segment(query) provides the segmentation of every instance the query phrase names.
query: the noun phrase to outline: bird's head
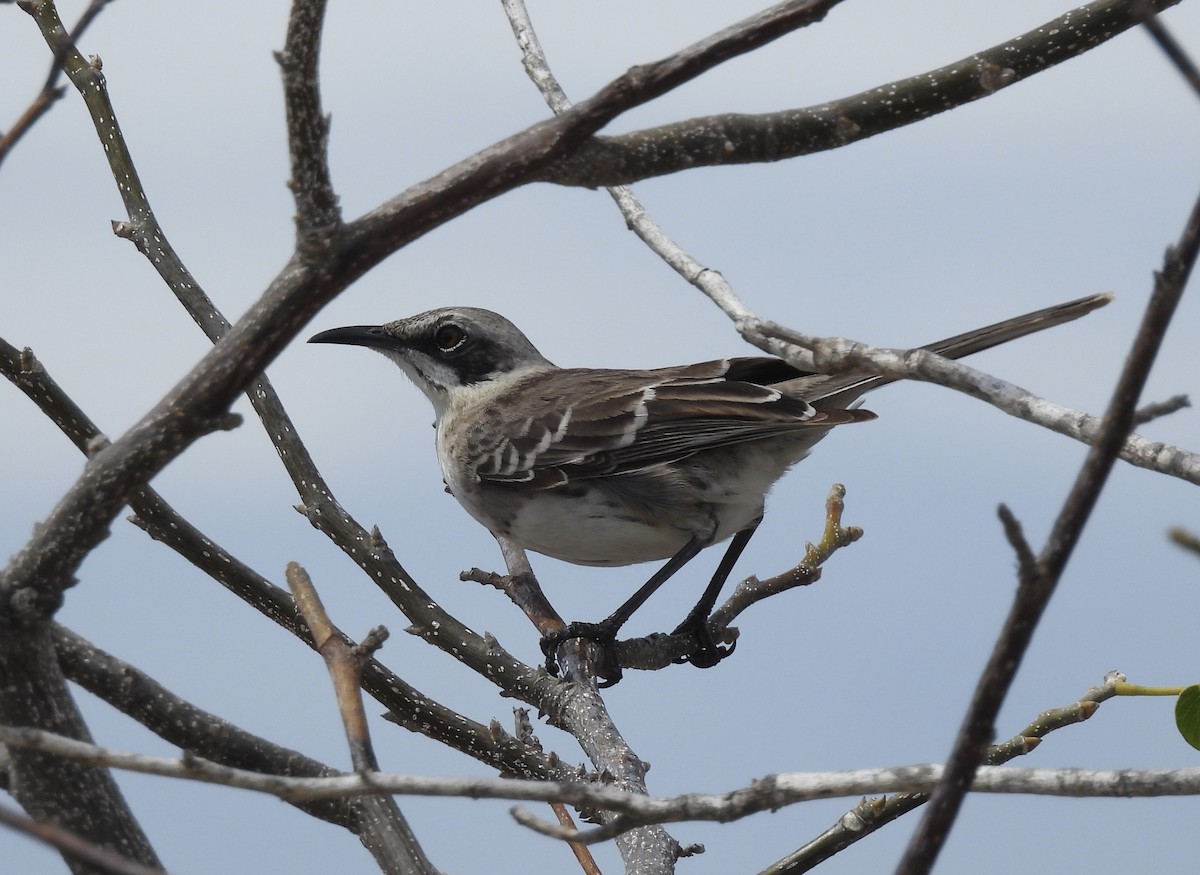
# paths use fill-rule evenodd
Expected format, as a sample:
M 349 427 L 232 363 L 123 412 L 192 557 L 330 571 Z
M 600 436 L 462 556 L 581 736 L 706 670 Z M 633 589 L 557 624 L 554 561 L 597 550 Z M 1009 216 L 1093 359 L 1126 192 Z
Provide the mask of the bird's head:
M 473 389 L 509 376 L 554 367 L 509 320 L 489 310 L 467 307 L 454 307 L 433 310 L 377 326 L 349 326 L 323 331 L 309 339 L 309 343 L 330 343 L 365 346 L 380 352 L 398 364 L 431 401 L 439 418 L 457 395 L 470 394 Z

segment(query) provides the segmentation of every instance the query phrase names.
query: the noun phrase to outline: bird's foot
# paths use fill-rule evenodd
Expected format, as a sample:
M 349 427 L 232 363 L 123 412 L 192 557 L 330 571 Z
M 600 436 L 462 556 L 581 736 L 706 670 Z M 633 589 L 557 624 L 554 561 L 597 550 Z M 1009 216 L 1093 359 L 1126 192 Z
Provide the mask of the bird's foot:
M 709 627 L 707 615 L 693 612 L 671 633 L 675 635 L 688 634 L 694 636 L 697 643 L 695 649 L 673 660 L 678 664 L 689 663 L 698 668 L 712 668 L 733 653 L 736 647 L 736 639 L 729 645 L 718 644 Z
M 557 652 L 560 644 L 572 639 L 586 639 L 597 644 L 598 656 L 595 667 L 599 688 L 610 688 L 621 680 L 623 674 L 615 650 L 617 628 L 603 622 L 593 623 L 575 621 L 568 624 L 562 629 L 543 636 L 539 644 L 545 657 L 545 666 L 548 673 L 553 676 L 559 676 L 559 667 Z

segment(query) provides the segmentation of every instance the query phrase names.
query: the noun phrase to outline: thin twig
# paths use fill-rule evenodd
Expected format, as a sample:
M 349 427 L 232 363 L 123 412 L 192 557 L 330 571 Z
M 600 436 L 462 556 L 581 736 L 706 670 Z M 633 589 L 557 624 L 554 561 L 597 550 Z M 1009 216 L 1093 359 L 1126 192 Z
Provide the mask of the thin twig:
M 1157 16 L 1154 5 L 1143 1 L 1136 11 L 1142 16 L 1142 23 L 1162 50 L 1174 65 L 1181 76 L 1198 96 L 1200 96 L 1200 69 Z
M 62 60 L 68 43 L 64 43 L 62 48 L 56 51 L 50 65 L 50 70 L 39 93 L 9 130 L 0 136 L 0 164 L 20 140 L 33 126 L 66 92 L 65 86 L 57 85 L 62 72 Z M 71 33 L 70 43 L 77 42 L 103 9 L 112 0 L 92 0 L 79 19 Z
M 523 708 L 514 708 L 514 735 L 523 741 L 540 747 L 540 743 L 533 732 L 528 710 Z M 602 875 L 589 849 L 583 844 L 571 842 L 569 846 L 585 875 Z M 560 825 L 574 829 L 574 821 L 565 804 L 555 801 L 549 804 Z
M 568 842 L 569 846 L 576 858 L 584 875 L 602 875 L 601 871 L 587 846 L 578 842 Z M 559 802 L 551 802 L 551 808 L 557 819 L 560 826 L 571 831 L 577 831 L 577 827 L 566 806 Z
M 378 761 L 372 743 L 361 694 L 364 666 L 387 637 L 386 628 L 373 629 L 364 644 L 351 647 L 331 621 L 307 572 L 295 561 L 287 565 L 286 577 L 299 611 L 310 628 L 316 648 L 324 659 L 332 681 L 350 752 L 354 772 L 365 779 L 379 770 Z M 410 875 L 436 875 L 436 871 L 393 797 L 381 794 L 367 798 L 374 814 L 387 824 L 392 833 L 388 846 L 371 848 L 388 872 L 395 871 Z
M 855 526 L 843 527 L 845 487 L 841 484 L 833 484 L 827 495 L 825 509 L 825 525 L 821 537 L 816 544 L 806 543 L 806 556 L 795 567 L 763 580 L 753 575 L 738 583 L 725 603 L 714 610 L 709 623 L 717 630 L 724 631 L 735 618 L 752 605 L 764 599 L 799 586 L 811 585 L 821 579 L 821 568 L 836 551 L 860 539 L 864 530 Z
M 1190 398 L 1186 395 L 1179 394 L 1162 401 L 1148 403 L 1138 408 L 1134 416 L 1133 425 L 1137 427 L 1191 406 Z
M 334 189 L 328 159 L 329 119 L 322 110 L 319 86 L 319 66 L 321 39 L 327 0 L 298 0 L 292 4 L 284 50 L 275 55 L 283 73 L 289 150 L 291 161 L 291 176 L 289 183 L 296 205 L 297 252 L 318 264 L 323 259 L 325 245 L 342 223 L 337 194 Z
M 1200 536 L 1188 531 L 1181 527 L 1174 527 L 1169 532 L 1170 539 L 1179 546 L 1193 553 L 1200 555 Z
M 355 771 L 361 774 L 377 771 L 379 767 L 378 760 L 374 752 L 361 696 L 363 656 L 343 640 L 340 633 L 330 620 L 308 573 L 295 561 L 287 565 L 286 578 L 298 609 L 311 631 L 316 649 L 325 661 L 333 684 Z M 374 633 L 377 647 L 387 635 L 386 630 Z
M 866 798 L 846 813 L 831 827 L 792 853 L 763 870 L 759 875 L 796 875 L 810 871 L 822 862 L 927 802 L 929 797 L 924 793 L 905 793 L 882 798 Z M 1079 700 L 1066 706 L 1045 711 L 1014 736 L 989 748 L 985 761 L 988 765 L 998 766 L 1033 750 L 1044 736 L 1052 732 L 1084 721 L 1095 713 L 1100 704 L 1113 696 L 1118 679 L 1124 679 L 1119 673 L 1109 673 L 1103 685 L 1089 689 Z

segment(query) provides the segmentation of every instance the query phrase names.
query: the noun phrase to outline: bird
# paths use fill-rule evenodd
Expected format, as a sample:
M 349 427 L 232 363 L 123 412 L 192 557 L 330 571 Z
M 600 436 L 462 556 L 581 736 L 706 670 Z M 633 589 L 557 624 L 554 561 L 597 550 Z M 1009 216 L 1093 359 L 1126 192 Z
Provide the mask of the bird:
M 716 643 L 707 622 L 726 579 L 763 517 L 766 497 L 773 485 L 835 427 L 871 421 L 876 415 L 858 406 L 862 395 L 894 379 L 863 373 L 829 375 L 801 370 L 772 356 L 733 357 L 657 369 L 560 368 L 548 360 L 510 320 L 488 309 L 458 306 L 435 309 L 384 324 L 337 327 L 314 335 L 309 342 L 364 346 L 389 357 L 427 397 L 435 411 L 436 451 L 446 489 L 477 522 L 521 548 L 583 566 L 618 566 L 665 560 L 665 564 L 609 616 L 597 623 L 573 622 L 541 639 L 548 670 L 555 673 L 557 645 L 571 638 L 591 638 L 610 651 L 598 672 L 609 687 L 622 677 L 611 648 L 621 627 L 654 591 L 705 548 L 729 540 L 729 545 L 702 596 L 673 634 L 692 634 L 694 645 L 682 660 L 704 669 L 717 665 L 735 646 Z M 921 347 L 952 360 L 1073 320 L 1109 302 L 1111 295 L 1097 294 L 1029 313 Z

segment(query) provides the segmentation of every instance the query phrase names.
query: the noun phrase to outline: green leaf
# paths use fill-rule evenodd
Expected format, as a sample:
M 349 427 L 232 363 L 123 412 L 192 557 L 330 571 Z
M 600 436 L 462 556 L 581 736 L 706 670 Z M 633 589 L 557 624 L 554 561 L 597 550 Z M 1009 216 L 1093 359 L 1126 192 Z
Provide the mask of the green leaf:
M 1195 684 L 1184 689 L 1177 699 L 1175 710 L 1176 725 L 1184 740 L 1193 747 L 1200 750 L 1200 684 Z

